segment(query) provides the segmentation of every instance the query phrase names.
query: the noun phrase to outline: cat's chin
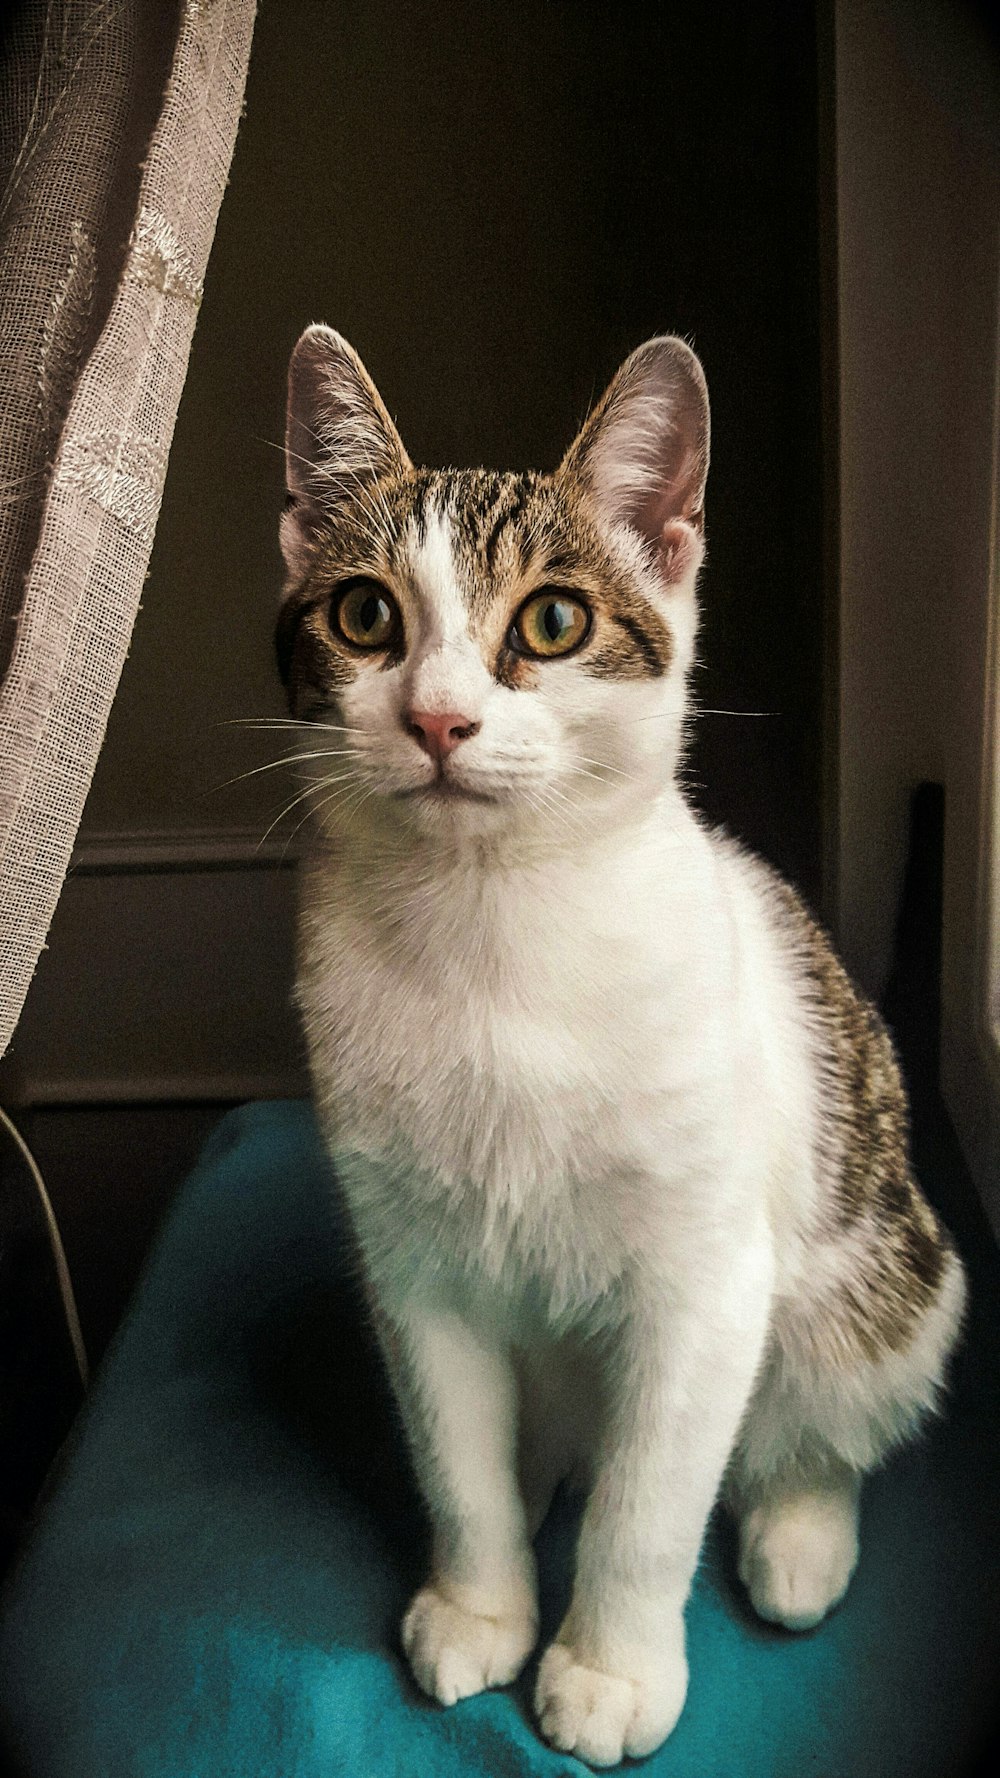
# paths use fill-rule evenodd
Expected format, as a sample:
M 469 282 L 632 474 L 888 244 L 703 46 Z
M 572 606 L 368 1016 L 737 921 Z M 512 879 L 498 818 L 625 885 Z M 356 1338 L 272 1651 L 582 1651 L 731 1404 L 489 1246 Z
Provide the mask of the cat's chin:
M 411 829 L 422 830 L 428 834 L 473 836 L 495 833 L 498 829 L 506 831 L 517 814 L 516 799 L 502 793 L 469 790 L 463 787 L 439 784 L 432 787 L 422 787 L 394 798 L 397 807 Z
M 444 841 L 488 840 L 502 836 L 510 840 L 517 832 L 536 833 L 540 813 L 513 789 L 502 786 L 486 791 L 447 782 L 390 793 L 386 800 L 386 816 L 395 808 L 401 827 L 414 836 L 421 835 Z

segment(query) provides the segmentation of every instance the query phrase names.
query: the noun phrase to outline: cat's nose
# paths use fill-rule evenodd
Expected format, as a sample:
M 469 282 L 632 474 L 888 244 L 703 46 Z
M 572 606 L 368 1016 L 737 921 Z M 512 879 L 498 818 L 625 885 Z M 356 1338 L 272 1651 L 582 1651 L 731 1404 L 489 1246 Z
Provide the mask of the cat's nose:
M 432 713 L 411 709 L 404 717 L 404 726 L 417 742 L 436 762 L 441 763 L 462 741 L 471 737 L 479 731 L 481 724 L 458 712 Z

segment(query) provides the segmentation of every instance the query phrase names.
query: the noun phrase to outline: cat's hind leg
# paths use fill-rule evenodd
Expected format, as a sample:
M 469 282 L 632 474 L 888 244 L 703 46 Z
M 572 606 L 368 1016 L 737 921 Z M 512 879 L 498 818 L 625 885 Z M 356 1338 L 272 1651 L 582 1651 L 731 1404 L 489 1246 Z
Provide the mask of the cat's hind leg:
M 760 1618 L 798 1631 L 814 1627 L 845 1594 L 858 1559 L 858 1498 L 861 1479 L 851 1471 L 830 1465 L 826 1473 L 807 1481 L 788 1480 L 782 1488 L 773 1487 L 754 1505 L 745 1504 L 739 1520 L 739 1575 Z
M 807 1306 L 787 1305 L 777 1314 L 770 1350 L 727 1472 L 726 1494 L 739 1528 L 739 1574 L 760 1617 L 798 1631 L 815 1626 L 844 1596 L 858 1559 L 858 1504 L 862 1478 L 896 1445 L 912 1435 L 937 1402 L 963 1313 L 965 1291 L 961 1263 L 950 1247 L 943 1249 L 940 1276 L 930 1299 L 889 1337 L 886 1319 L 880 1332 L 870 1304 L 866 1321 L 852 1321 L 843 1297 L 814 1297 Z

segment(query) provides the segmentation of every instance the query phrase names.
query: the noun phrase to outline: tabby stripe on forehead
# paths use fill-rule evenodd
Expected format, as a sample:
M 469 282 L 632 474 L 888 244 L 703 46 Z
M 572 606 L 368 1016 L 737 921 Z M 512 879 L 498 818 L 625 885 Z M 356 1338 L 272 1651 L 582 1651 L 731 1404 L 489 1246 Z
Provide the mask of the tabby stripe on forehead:
M 571 577 L 575 569 L 579 568 L 580 559 L 578 554 L 569 549 L 552 549 L 545 554 L 544 563 L 544 570 L 547 576 L 554 579 L 558 579 L 562 577 Z
M 424 472 L 418 481 L 412 496 L 411 515 L 417 534 L 422 543 L 426 538 L 427 524 L 427 503 L 435 478 L 433 473 Z
M 523 513 L 527 500 L 527 488 L 522 484 L 507 505 L 496 517 L 484 542 L 484 549 L 487 567 L 492 573 L 494 565 L 500 537 L 509 524 L 519 518 Z
M 629 635 L 644 658 L 651 673 L 656 676 L 662 675 L 668 669 L 671 652 L 669 633 L 662 629 L 659 643 L 632 615 L 615 610 L 611 615 L 616 623 Z

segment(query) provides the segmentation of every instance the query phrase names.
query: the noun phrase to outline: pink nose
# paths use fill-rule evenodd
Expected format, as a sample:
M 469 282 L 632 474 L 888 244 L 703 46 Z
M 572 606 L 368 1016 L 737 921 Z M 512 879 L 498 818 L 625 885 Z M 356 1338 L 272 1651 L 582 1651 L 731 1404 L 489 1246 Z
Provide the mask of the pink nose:
M 430 713 L 419 710 L 411 710 L 404 717 L 404 726 L 426 753 L 439 764 L 464 740 L 476 734 L 481 725 L 462 714 L 453 712 Z

